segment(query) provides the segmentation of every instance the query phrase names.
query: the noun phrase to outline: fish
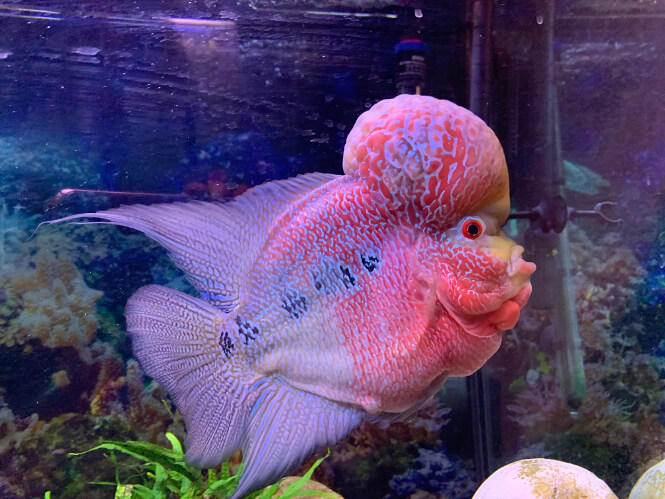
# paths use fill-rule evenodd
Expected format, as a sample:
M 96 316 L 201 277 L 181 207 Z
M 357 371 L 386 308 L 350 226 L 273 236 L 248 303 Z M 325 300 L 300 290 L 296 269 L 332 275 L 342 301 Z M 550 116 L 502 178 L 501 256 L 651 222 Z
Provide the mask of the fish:
M 165 247 L 175 265 L 183 270 L 199 295 L 194 296 L 156 284 L 139 288 L 129 299 L 124 312 L 135 355 L 146 373 L 164 386 L 183 415 L 187 431 L 185 460 L 203 469 L 216 466 L 242 448 L 244 466 L 235 499 L 276 481 L 318 450 L 335 445 L 363 421 L 405 419 L 435 395 L 448 377 L 468 376 L 482 367 L 501 345 L 503 331 L 513 328 L 531 292 L 530 277 L 536 266 L 522 258 L 524 250 L 501 231 L 510 210 L 508 171 L 502 148 L 493 131 L 477 116 L 452 102 L 421 95 L 402 95 L 380 101 L 360 116 L 348 136 L 342 158 L 344 175 L 312 173 L 259 185 L 226 203 L 194 201 L 149 205 L 129 205 L 105 211 L 68 216 L 53 222 L 107 223 L 136 229 Z

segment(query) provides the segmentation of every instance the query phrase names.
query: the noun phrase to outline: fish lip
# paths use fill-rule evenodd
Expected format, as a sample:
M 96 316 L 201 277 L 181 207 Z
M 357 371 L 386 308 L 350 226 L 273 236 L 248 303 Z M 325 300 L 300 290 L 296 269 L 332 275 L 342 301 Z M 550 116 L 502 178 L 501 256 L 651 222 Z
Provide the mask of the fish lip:
M 535 263 L 526 261 L 522 257 L 525 249 L 519 245 L 514 245 L 511 249 L 510 259 L 508 263 L 507 273 L 508 277 L 514 277 L 519 274 L 523 275 L 527 277 L 533 274 L 536 269 Z
M 437 296 L 437 301 L 455 323 L 466 333 L 472 336 L 483 338 L 488 338 L 500 334 L 504 331 L 512 329 L 519 319 L 521 311 L 527 302 L 532 292 L 532 284 L 528 281 L 515 291 L 511 289 L 508 295 L 504 295 L 496 307 L 490 310 L 476 314 L 471 314 L 458 311 L 452 303 L 446 289 L 445 293 Z
M 501 303 L 495 310 L 486 313 L 474 314 L 467 314 L 456 310 L 447 294 L 444 296 L 437 296 L 436 301 L 452 320 L 465 333 L 476 337 L 487 338 L 501 333 L 501 330 L 496 328 L 492 322 L 484 320 L 484 318 L 500 309 L 505 302 Z

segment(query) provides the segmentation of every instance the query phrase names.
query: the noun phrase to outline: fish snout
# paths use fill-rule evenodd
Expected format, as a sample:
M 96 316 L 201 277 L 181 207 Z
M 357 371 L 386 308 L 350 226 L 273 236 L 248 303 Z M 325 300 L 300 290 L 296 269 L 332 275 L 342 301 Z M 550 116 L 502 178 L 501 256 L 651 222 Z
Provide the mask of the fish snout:
M 510 255 L 510 259 L 508 269 L 508 276 L 512 278 L 521 275 L 528 279 L 536 270 L 536 266 L 533 262 L 529 262 L 523 259 L 522 256 L 524 252 L 524 248 L 519 245 L 515 245 L 511 248 Z
M 536 265 L 523 259 L 524 247 L 515 243 L 510 239 L 502 235 L 491 237 L 488 245 L 489 252 L 495 257 L 507 263 L 506 273 L 511 282 L 510 288 L 513 295 L 519 292 L 520 289 L 529 283 L 529 279 L 536 269 Z
M 532 291 L 530 276 L 536 271 L 536 265 L 523 259 L 524 248 L 505 236 L 492 236 L 483 249 L 493 257 L 485 268 L 480 268 L 476 278 L 465 278 L 464 274 L 452 272 L 449 276 L 438 281 L 436 290 L 437 300 L 453 319 L 469 334 L 479 337 L 487 337 L 514 327 L 519 318 L 521 310 L 529 299 Z

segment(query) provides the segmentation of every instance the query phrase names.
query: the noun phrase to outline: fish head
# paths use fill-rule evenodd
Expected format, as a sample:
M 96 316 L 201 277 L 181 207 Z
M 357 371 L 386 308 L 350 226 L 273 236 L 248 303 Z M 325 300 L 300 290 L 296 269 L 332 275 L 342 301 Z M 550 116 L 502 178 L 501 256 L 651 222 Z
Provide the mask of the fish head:
M 435 258 L 436 299 L 451 318 L 468 334 L 479 337 L 487 337 L 514 327 L 532 291 L 530 277 L 536 269 L 536 265 L 523 259 L 524 248 L 505 235 L 501 229 L 502 217 L 497 218 L 496 213 L 504 210 L 492 202 L 484 209 L 463 217 L 452 227 L 446 231 Z
M 431 268 L 438 309 L 445 311 L 444 316 L 458 324 L 452 327 L 461 333 L 486 338 L 513 327 L 531 292 L 530 276 L 535 270 L 535 265 L 522 259 L 523 248 L 504 235 L 501 228 L 507 219 L 510 208 L 508 171 L 502 147 L 492 130 L 478 117 L 468 110 L 448 101 L 420 95 L 402 95 L 378 103 L 359 117 L 348 137 L 344 152 L 344 171 L 365 184 L 366 190 L 398 224 L 413 228 L 434 241 L 434 248 L 423 263 Z

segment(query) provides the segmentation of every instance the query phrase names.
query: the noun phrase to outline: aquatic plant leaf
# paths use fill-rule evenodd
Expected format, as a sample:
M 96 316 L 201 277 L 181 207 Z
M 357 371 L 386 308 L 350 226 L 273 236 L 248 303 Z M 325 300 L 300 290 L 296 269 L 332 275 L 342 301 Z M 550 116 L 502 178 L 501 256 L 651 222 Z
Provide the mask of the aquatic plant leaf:
M 230 464 L 228 461 L 224 461 L 220 467 L 219 478 L 213 469 L 208 470 L 209 484 L 208 488 L 204 491 L 203 496 L 211 494 L 215 497 L 228 498 L 237 489 L 243 467 L 242 462 L 236 474 L 231 475 L 230 468 Z
M 145 486 L 137 484 L 118 484 L 116 488 L 114 499 L 133 499 L 137 498 L 154 499 L 160 499 L 165 498 L 165 494 L 156 494 L 149 488 Z
M 208 488 L 204 491 L 204 495 L 213 493 L 218 490 L 223 493 L 224 497 L 229 495 L 236 489 L 239 480 L 239 476 L 235 475 L 224 479 L 218 480 L 210 484 Z
M 279 487 L 279 483 L 276 483 L 266 488 L 258 497 L 258 499 L 271 499 L 277 491 Z
M 183 449 L 181 444 L 177 437 L 173 434 L 169 432 L 166 432 L 165 436 L 169 441 L 170 442 L 174 452 L 176 452 L 181 455 L 184 455 Z
M 219 470 L 219 479 L 228 478 L 231 476 L 231 465 L 228 461 L 224 461 L 221 466 Z M 240 470 L 237 470 L 239 472 L 235 474 L 240 474 Z M 242 465 L 240 465 L 241 467 L 242 469 Z
M 280 496 L 280 499 L 291 499 L 295 497 L 307 496 L 324 497 L 334 498 L 339 496 L 338 495 L 312 490 L 302 488 L 311 478 L 312 474 L 321 463 L 325 459 L 331 454 L 329 448 L 326 455 L 317 460 L 303 476 L 291 484 L 287 488 Z
M 131 499 L 132 495 L 132 486 L 123 484 L 117 484 L 114 496 L 114 499 Z
M 153 490 L 166 491 L 166 482 L 169 477 L 169 475 L 165 467 L 159 464 L 155 464 L 155 469 L 154 478 L 155 482 L 152 488 Z
M 195 490 L 196 490 L 193 486 L 193 482 L 183 477 L 182 483 L 180 489 L 181 498 L 184 498 L 190 495 L 194 494 Z
M 87 451 L 79 453 L 71 453 L 69 454 L 75 456 L 101 449 L 112 450 L 116 450 L 132 456 L 144 462 L 161 464 L 167 468 L 180 474 L 193 482 L 198 483 L 201 479 L 200 471 L 191 469 L 182 462 L 182 455 L 154 444 L 143 442 L 132 441 L 126 442 L 110 441 L 99 445 Z

